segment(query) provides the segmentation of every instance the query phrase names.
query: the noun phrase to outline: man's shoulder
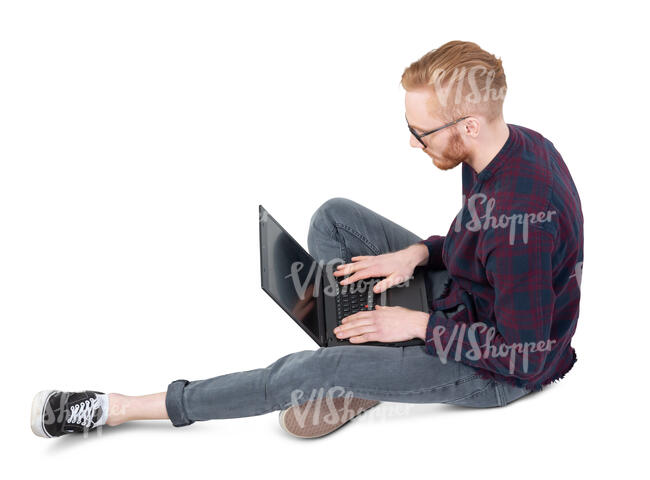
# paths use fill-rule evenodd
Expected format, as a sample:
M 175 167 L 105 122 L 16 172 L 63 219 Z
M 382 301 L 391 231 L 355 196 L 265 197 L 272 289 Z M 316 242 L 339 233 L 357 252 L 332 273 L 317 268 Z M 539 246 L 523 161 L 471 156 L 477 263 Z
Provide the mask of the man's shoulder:
M 483 205 L 475 207 L 483 215 L 488 213 L 497 217 L 519 218 L 523 216 L 539 218 L 555 210 L 553 190 L 555 182 L 554 175 L 552 143 L 536 131 L 522 126 L 509 124 L 514 133 L 512 147 L 508 149 L 507 157 L 502 165 L 478 192 L 479 198 L 472 199 L 468 198 L 468 202 Z M 546 221 L 531 223 L 530 227 L 536 227 L 554 234 L 555 228 Z
M 509 124 L 515 132 L 514 143 L 514 148 L 510 149 L 508 166 L 512 167 L 511 173 L 528 174 L 536 174 L 541 180 L 545 179 L 551 181 L 553 159 L 559 155 L 552 142 L 540 133 L 530 128 L 518 125 Z
M 523 194 L 530 197 L 529 200 L 539 207 L 542 202 L 545 208 L 558 208 L 562 210 L 580 209 L 580 202 L 578 192 L 568 167 L 561 155 L 550 140 L 535 130 L 521 126 L 514 126 L 517 130 L 518 147 L 511 163 L 512 169 L 501 179 L 506 190 L 513 194 Z M 519 200 L 525 202 L 525 198 Z
M 496 202 L 501 204 L 501 209 L 504 213 L 508 212 L 537 210 L 546 208 L 550 202 L 554 180 L 552 171 L 553 153 L 548 147 L 553 145 L 536 131 L 525 127 L 510 124 L 515 132 L 513 147 L 508 150 L 508 155 L 502 166 L 483 188 L 483 192 L 489 196 L 494 197 Z
M 538 143 L 540 144 L 549 141 L 547 138 L 537 131 L 525 126 L 514 124 L 508 124 L 513 128 L 522 136 L 524 141 L 530 143 Z

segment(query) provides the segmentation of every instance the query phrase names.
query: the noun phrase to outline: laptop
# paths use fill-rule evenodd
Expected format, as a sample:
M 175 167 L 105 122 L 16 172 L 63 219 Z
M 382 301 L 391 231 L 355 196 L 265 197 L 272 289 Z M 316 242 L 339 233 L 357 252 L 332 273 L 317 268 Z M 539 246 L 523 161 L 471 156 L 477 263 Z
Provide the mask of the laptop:
M 416 267 L 413 277 L 378 294 L 373 293 L 372 286 L 382 278 L 363 279 L 348 285 L 338 285 L 344 277 L 333 277 L 337 265 L 345 263 L 342 259 L 333 259 L 328 262 L 318 262 L 273 218 L 263 206 L 259 204 L 259 228 L 261 284 L 263 290 L 321 347 L 349 345 L 372 345 L 397 347 L 415 345 L 424 345 L 424 341 L 418 338 L 400 342 L 373 342 L 352 343 L 347 339 L 338 339 L 333 331 L 343 318 L 362 310 L 372 310 L 377 305 L 399 306 L 428 313 L 428 304 L 423 267 Z

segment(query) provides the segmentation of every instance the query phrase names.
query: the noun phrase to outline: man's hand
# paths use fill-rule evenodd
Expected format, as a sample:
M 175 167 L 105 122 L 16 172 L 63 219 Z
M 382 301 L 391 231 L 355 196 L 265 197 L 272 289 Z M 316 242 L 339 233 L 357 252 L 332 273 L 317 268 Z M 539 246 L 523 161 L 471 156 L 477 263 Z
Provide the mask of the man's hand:
M 344 318 L 341 325 L 334 329 L 337 338 L 342 339 L 349 338 L 350 343 L 361 343 L 369 341 L 392 342 L 407 341 L 414 338 L 420 338 L 424 340 L 429 317 L 429 313 L 412 310 L 398 306 L 385 306 L 377 305 L 375 310 L 357 312 Z
M 428 250 L 426 246 L 421 244 L 414 244 L 404 249 L 394 252 L 373 256 L 357 256 L 351 258 L 352 263 L 339 265 L 333 275 L 337 277 L 353 274 L 339 282 L 342 286 L 362 279 L 377 277 L 387 277 L 375 284 L 373 288 L 374 293 L 378 294 L 391 287 L 405 281 L 411 277 L 416 266 L 425 264 L 428 258 Z

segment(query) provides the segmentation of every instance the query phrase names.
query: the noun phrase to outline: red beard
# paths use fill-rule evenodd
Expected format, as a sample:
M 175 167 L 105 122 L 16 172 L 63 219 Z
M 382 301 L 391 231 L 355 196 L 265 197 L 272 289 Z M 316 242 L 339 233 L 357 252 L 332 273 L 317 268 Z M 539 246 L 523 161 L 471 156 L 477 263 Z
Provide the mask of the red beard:
M 442 152 L 441 157 L 435 157 L 425 151 L 432 159 L 435 166 L 442 170 L 448 170 L 453 168 L 462 162 L 468 160 L 468 153 L 464 147 L 460 134 L 456 131 L 452 131 L 450 139 L 444 151 Z

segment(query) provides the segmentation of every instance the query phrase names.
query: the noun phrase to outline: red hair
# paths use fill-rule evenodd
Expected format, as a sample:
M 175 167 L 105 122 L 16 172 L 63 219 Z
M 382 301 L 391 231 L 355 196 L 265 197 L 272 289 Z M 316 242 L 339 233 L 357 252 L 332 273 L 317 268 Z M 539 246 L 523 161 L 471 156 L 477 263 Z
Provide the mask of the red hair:
M 400 82 L 405 90 L 428 89 L 435 94 L 436 104 L 430 106 L 431 112 L 441 116 L 443 120 L 449 122 L 467 115 L 483 115 L 489 122 L 503 116 L 502 109 L 507 87 L 506 79 L 501 60 L 482 49 L 475 42 L 451 41 L 438 48 L 428 52 L 405 69 Z

